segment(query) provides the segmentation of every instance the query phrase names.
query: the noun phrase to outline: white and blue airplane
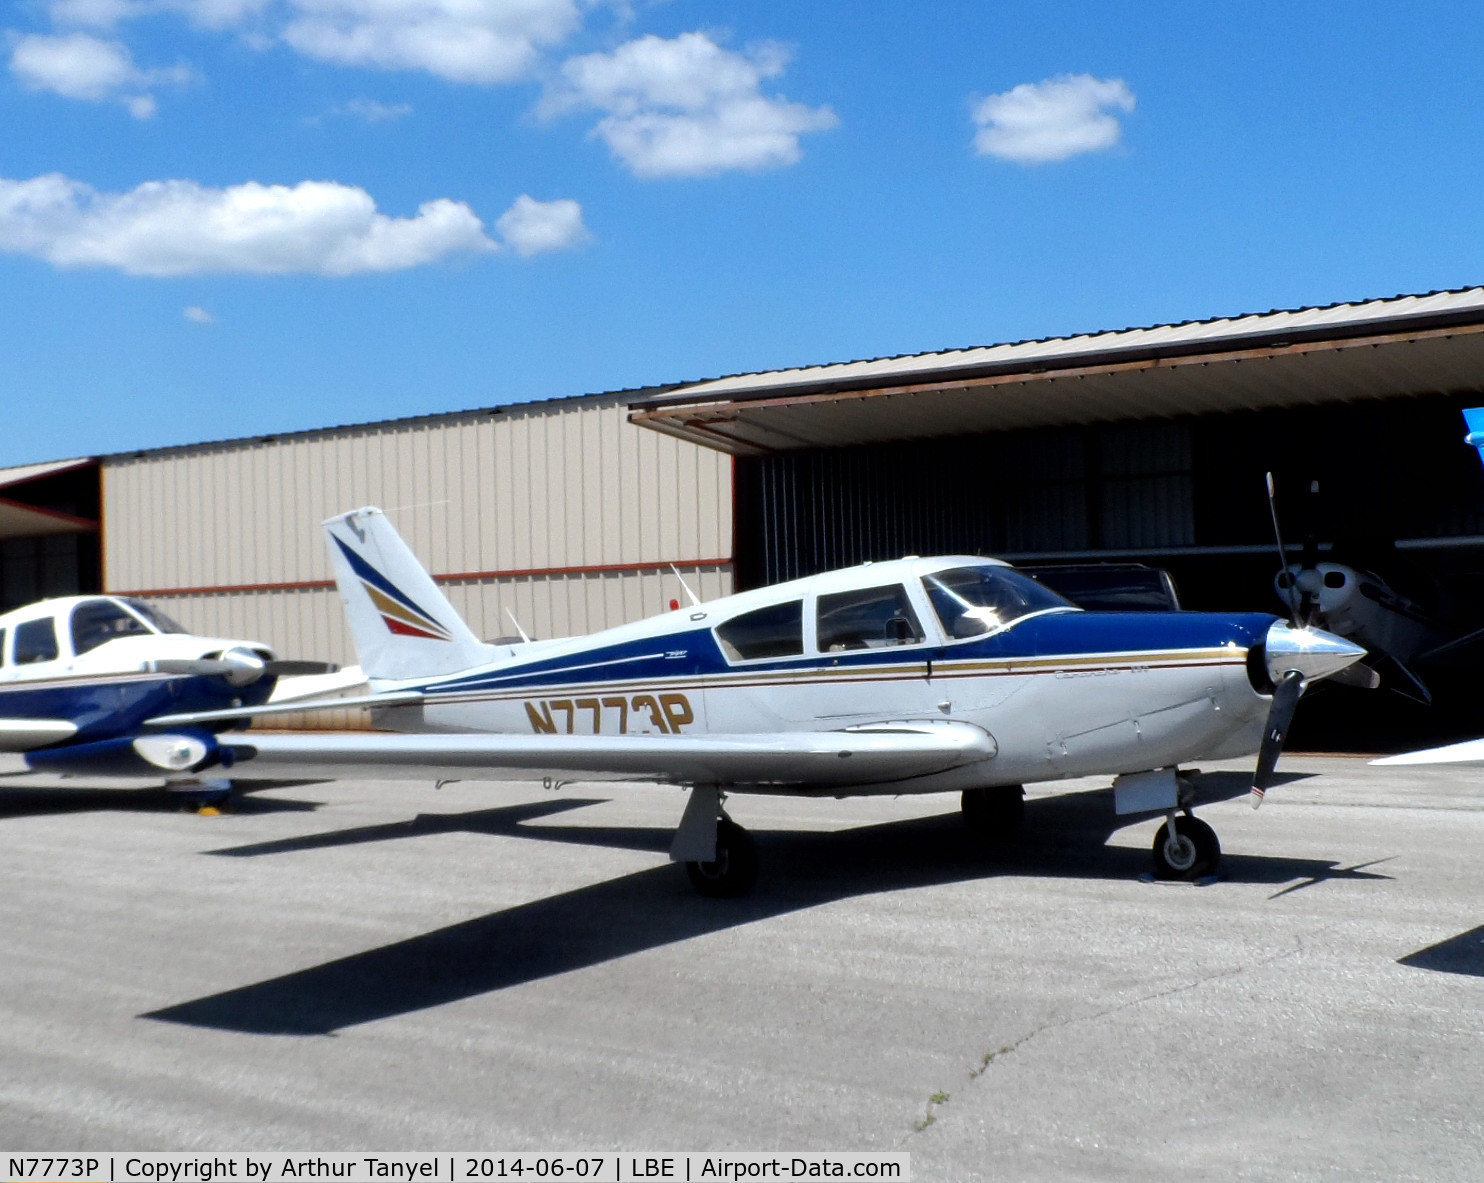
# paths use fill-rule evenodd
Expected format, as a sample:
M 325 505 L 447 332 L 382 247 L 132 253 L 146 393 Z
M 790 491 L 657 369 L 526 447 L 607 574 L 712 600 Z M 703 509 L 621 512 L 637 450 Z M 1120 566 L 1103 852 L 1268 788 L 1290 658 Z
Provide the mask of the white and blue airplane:
M 0 615 L 0 752 L 21 753 L 32 771 L 115 776 L 162 776 L 175 787 L 204 799 L 224 792 L 220 785 L 204 786 L 197 774 L 232 759 L 213 739 L 221 724 L 162 732 L 145 721 L 163 712 L 251 707 L 269 700 L 279 675 L 323 674 L 325 663 L 283 662 L 269 646 L 253 641 L 192 635 L 150 603 L 129 597 L 90 595 L 41 600 Z
M 721 808 L 728 792 L 835 796 L 959 792 L 965 817 L 977 830 L 1011 829 L 1021 817 L 1024 783 L 1113 773 L 1116 810 L 1166 814 L 1152 850 L 1158 875 L 1195 878 L 1214 870 L 1221 848 L 1211 828 L 1191 814 L 1193 788 L 1178 772 L 1182 763 L 1260 753 L 1251 801 L 1261 803 L 1303 686 L 1342 670 L 1364 655 L 1362 648 L 1318 630 L 1294 628 L 1268 614 L 1165 612 L 1087 613 L 999 560 L 954 556 L 871 563 L 725 597 L 587 636 L 509 644 L 479 641 L 379 510 L 366 507 L 324 523 L 335 574 L 371 694 L 323 705 L 371 707 L 375 726 L 397 734 L 228 734 L 205 758 L 233 764 L 235 776 L 301 773 L 449 779 L 644 780 L 692 786 L 670 853 L 704 895 L 736 895 L 750 888 L 759 869 L 753 843 Z M 307 707 L 299 703 L 240 710 L 169 712 L 151 721 L 162 733 Z

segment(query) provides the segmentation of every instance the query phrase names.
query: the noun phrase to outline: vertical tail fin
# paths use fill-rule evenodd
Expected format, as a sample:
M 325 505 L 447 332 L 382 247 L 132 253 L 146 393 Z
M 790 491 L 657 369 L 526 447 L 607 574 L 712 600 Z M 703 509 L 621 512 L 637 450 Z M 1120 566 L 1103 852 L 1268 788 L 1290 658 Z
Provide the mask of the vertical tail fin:
M 361 666 L 370 679 L 402 679 L 450 674 L 490 661 L 494 651 L 475 636 L 379 508 L 367 507 L 343 514 L 324 522 L 327 546 Z
M 1482 459 L 1484 459 L 1484 407 L 1464 409 L 1463 413 L 1468 431 L 1465 437 L 1465 442 L 1477 448 Z

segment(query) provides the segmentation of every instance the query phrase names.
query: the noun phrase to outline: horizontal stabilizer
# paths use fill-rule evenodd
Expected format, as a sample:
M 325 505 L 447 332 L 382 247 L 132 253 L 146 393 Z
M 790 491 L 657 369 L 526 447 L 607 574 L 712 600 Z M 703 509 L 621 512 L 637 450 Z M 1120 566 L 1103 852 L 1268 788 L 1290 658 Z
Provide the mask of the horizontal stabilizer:
M 768 786 L 845 786 L 904 780 L 991 758 L 997 749 L 989 734 L 967 723 L 892 723 L 846 731 L 713 736 L 623 736 L 464 734 L 399 734 L 249 735 L 220 737 L 223 745 L 235 751 L 234 778 L 302 773 L 375 779 L 531 779 L 538 775 L 567 780 L 621 780 Z
M 65 720 L 43 719 L 0 719 L 0 752 L 20 752 L 71 739 L 79 729 L 75 723 Z
M 1467 763 L 1484 763 L 1484 739 L 1475 739 L 1450 745 L 1380 758 L 1369 762 L 1374 765 L 1392 766 L 1411 765 Z
M 294 700 L 210 711 L 181 713 L 155 717 L 146 721 L 146 725 L 172 727 L 246 720 L 261 717 L 321 710 L 389 707 L 421 702 L 425 696 L 416 690 L 348 697 Z

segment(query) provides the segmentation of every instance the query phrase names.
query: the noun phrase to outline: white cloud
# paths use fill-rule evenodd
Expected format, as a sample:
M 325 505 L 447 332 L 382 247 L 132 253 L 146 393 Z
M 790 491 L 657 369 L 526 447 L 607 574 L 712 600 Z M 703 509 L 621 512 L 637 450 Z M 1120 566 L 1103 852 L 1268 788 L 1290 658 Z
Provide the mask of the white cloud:
M 136 118 L 148 118 L 155 113 L 155 100 L 148 90 L 161 85 L 181 85 L 192 81 L 192 72 L 184 67 L 147 70 L 137 69 L 125 45 L 81 33 L 57 36 L 29 35 L 14 39 L 10 67 L 17 80 L 28 89 L 49 91 L 74 99 L 93 101 L 115 101 L 123 103 Z
M 496 222 L 496 228 L 506 245 L 523 257 L 575 247 L 589 240 L 591 236 L 583 223 L 581 206 L 575 200 L 565 199 L 542 202 L 522 194 Z
M 1122 130 L 1116 112 L 1130 113 L 1135 107 L 1135 96 L 1122 79 L 1101 80 L 1084 74 L 1059 76 L 1036 83 L 1021 84 L 1008 91 L 986 97 L 973 105 L 972 118 L 979 127 L 973 142 L 977 152 L 1026 165 L 1063 160 L 1082 153 L 1109 148 L 1118 142 Z
M 305 56 L 338 63 L 392 69 L 424 70 L 451 81 L 488 84 L 511 81 L 529 72 L 541 48 L 561 42 L 579 27 L 580 14 L 576 0 L 290 0 L 294 15 L 282 31 L 283 40 Z
M 422 70 L 455 82 L 488 84 L 512 81 L 529 73 L 542 50 L 560 43 L 580 27 L 582 12 L 579 0 L 52 0 L 48 8 L 58 24 L 110 28 L 124 21 L 160 12 L 175 12 L 200 27 L 248 32 L 254 44 L 270 44 L 278 38 L 306 57 L 343 64 L 393 70 Z
M 253 16 L 270 8 L 276 0 L 51 0 L 46 7 L 56 24 L 100 28 L 111 28 L 126 20 L 167 12 L 183 15 L 197 26 L 214 29 L 225 29 L 241 25 Z
M 147 182 L 124 194 L 103 193 L 56 173 L 22 181 L 0 179 L 0 250 L 35 256 L 62 267 L 110 266 L 132 275 L 179 276 L 208 273 L 313 274 L 336 276 L 412 268 L 458 253 L 498 250 L 469 206 L 445 198 L 426 202 L 412 218 L 392 218 L 378 212 L 371 196 L 361 189 L 331 182 L 306 181 L 292 187 L 252 182 L 216 190 L 185 180 Z
M 839 121 L 828 107 L 813 108 L 761 93 L 762 80 L 782 73 L 787 57 L 777 46 L 766 46 L 746 55 L 721 48 L 703 33 L 691 32 L 667 40 L 651 34 L 626 43 L 611 53 L 597 53 L 571 58 L 562 67 L 562 83 L 544 99 L 539 110 L 549 115 L 572 109 L 596 109 L 607 113 L 592 130 L 634 174 L 648 178 L 714 175 L 729 170 L 755 171 L 793 164 L 801 157 L 799 135 L 834 127 Z
M 181 311 L 184 318 L 194 323 L 206 325 L 216 322 L 214 316 L 207 310 L 199 306 L 187 306 Z
M 332 113 L 349 115 L 368 123 L 377 123 L 393 121 L 411 115 L 413 108 L 408 104 L 386 104 L 364 97 L 356 97 Z

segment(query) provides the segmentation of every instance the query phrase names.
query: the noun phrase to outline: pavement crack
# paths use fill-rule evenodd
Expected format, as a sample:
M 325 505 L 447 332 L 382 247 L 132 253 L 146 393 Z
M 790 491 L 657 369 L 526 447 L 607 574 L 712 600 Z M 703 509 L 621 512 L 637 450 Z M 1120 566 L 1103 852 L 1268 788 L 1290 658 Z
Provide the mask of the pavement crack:
M 1305 950 L 1305 934 L 1294 935 L 1291 945 L 1274 951 L 1254 961 L 1221 969 L 1113 1004 L 1091 1013 L 1052 1020 L 1032 1029 L 1017 1039 L 983 1054 L 977 1066 L 968 1071 L 968 1081 L 972 1083 L 984 1075 L 990 1067 L 1044 1034 L 1086 1023 L 1094 1023 L 1131 1009 L 1187 992 L 1267 966 L 1285 958 L 1296 956 Z M 926 1104 L 924 1115 L 898 1143 L 901 1147 L 935 1123 L 937 1107 L 949 1099 L 949 1093 L 939 1091 L 933 1094 Z M 1333 926 L 1326 926 L 1309 936 L 1317 935 Z

